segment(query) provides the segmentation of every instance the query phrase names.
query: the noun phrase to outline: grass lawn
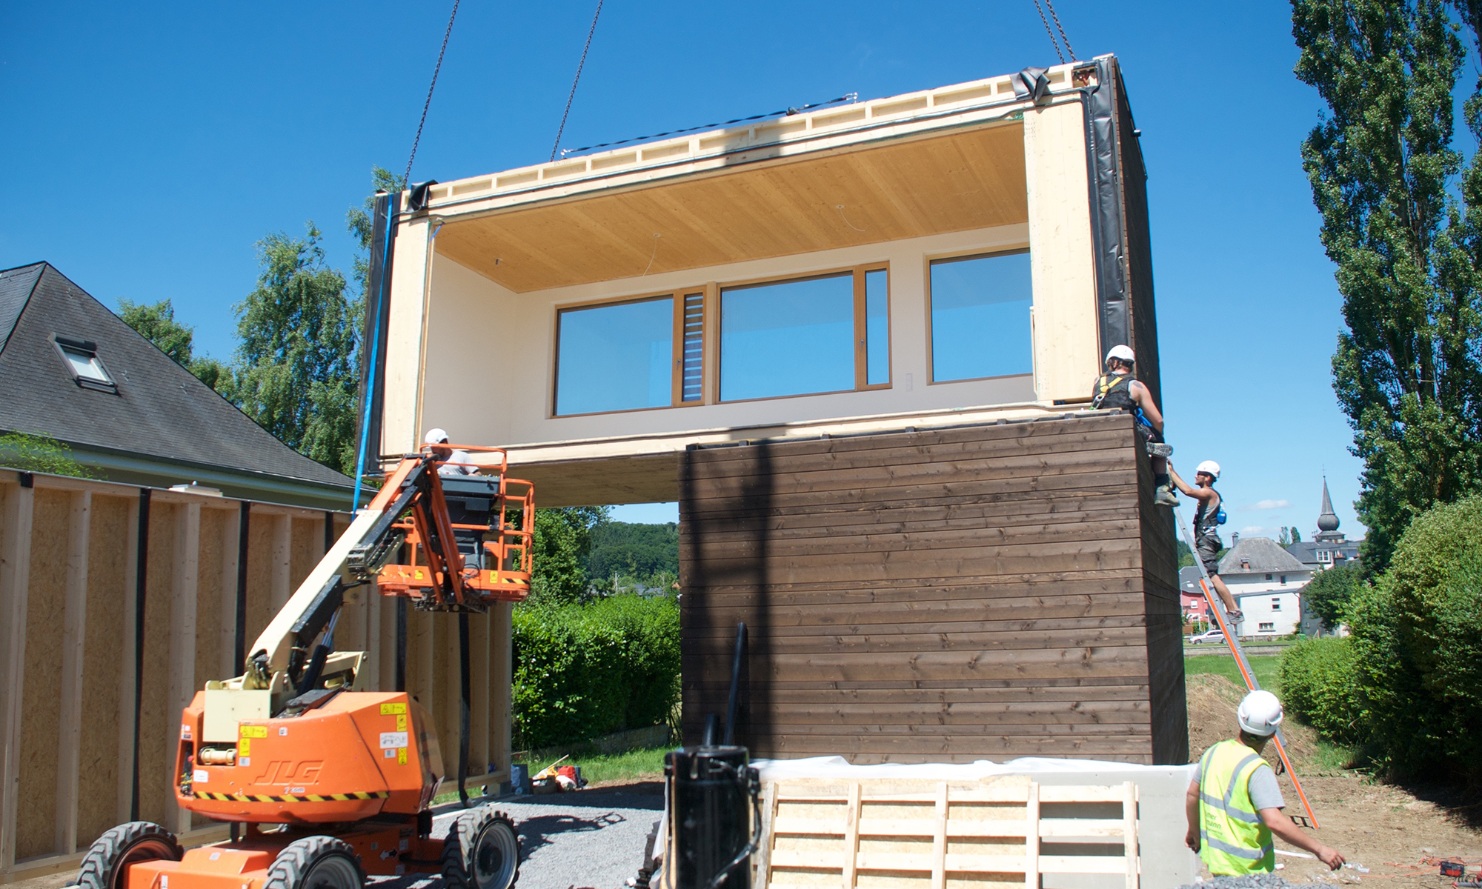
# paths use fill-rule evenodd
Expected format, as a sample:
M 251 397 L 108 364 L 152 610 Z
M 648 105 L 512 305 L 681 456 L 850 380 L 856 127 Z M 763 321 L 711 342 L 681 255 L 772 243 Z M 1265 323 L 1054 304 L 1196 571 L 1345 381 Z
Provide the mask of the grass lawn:
M 1218 655 L 1204 655 L 1192 657 L 1185 656 L 1185 675 L 1215 674 L 1223 676 L 1238 685 L 1245 686 L 1234 657 L 1226 650 Z M 1279 678 L 1278 674 L 1281 657 L 1280 653 L 1263 654 L 1247 652 L 1247 657 L 1259 683 L 1262 688 L 1279 694 Z

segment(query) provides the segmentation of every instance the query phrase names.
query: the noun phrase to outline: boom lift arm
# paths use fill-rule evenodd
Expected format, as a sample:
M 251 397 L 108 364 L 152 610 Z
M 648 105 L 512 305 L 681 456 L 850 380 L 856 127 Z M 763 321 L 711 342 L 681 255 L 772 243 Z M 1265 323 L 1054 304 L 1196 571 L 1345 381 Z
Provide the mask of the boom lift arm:
M 518 875 L 519 841 L 510 818 L 489 808 L 467 812 L 446 838 L 433 838 L 430 805 L 444 770 L 435 732 L 425 710 L 405 691 L 353 691 L 364 652 L 334 652 L 333 637 L 339 613 L 356 590 L 373 584 L 381 594 L 408 598 L 419 610 L 479 614 L 497 602 L 520 601 L 529 591 L 534 502 L 531 483 L 507 478 L 507 459 L 498 449 L 466 448 L 497 456 L 478 465 L 482 474 L 441 477 L 437 457 L 429 450 L 402 458 L 372 502 L 355 519 L 254 642 L 241 676 L 207 685 L 183 711 L 175 763 L 175 801 L 186 811 L 239 826 L 230 842 L 184 851 L 165 827 L 135 821 L 107 831 L 85 855 L 77 883 L 87 889 L 360 889 L 365 876 L 439 872 L 453 889 L 510 889 Z

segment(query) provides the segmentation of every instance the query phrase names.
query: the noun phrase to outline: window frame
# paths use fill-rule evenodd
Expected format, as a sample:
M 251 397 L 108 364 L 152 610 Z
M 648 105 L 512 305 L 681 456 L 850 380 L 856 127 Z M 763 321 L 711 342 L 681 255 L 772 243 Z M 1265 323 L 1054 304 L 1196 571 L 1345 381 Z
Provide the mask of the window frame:
M 707 333 L 713 331 L 712 343 L 714 360 L 714 369 L 707 392 L 707 404 L 735 404 L 888 389 L 893 386 L 893 377 L 890 373 L 891 335 L 891 288 L 889 262 L 882 260 L 782 276 L 769 276 L 714 283 L 714 326 L 707 326 Z M 853 326 L 853 387 L 813 392 L 726 399 L 721 397 L 723 355 L 720 340 L 725 334 L 721 324 L 721 304 L 727 290 L 749 289 L 769 285 L 843 277 L 851 274 L 851 306 Z M 867 274 L 872 271 L 885 271 L 887 380 L 883 383 L 868 385 L 868 361 Z
M 1027 241 L 1000 248 L 977 248 L 923 256 L 923 277 L 925 320 L 925 345 L 927 385 L 948 385 L 1023 376 L 1035 377 L 1036 371 L 1033 272 L 1031 245 Z M 932 284 L 932 268 L 935 263 L 985 258 L 1015 256 L 1022 255 L 1031 257 L 1028 328 L 1030 365 L 1028 370 L 1022 373 L 940 380 L 936 378 L 936 351 L 934 317 L 934 294 Z
M 893 305 L 890 263 L 886 259 L 801 273 L 681 286 L 670 290 L 572 302 L 552 306 L 550 388 L 547 419 L 556 419 L 762 401 L 889 389 L 893 387 Z M 729 400 L 721 400 L 721 300 L 726 290 L 844 276 L 850 276 L 850 310 L 852 314 L 852 388 Z M 562 321 L 564 313 L 670 299 L 672 312 L 670 402 L 665 405 L 565 413 L 559 412 Z M 885 382 L 869 384 L 869 273 L 884 272 L 884 314 Z M 698 397 L 685 398 L 687 371 L 691 380 L 698 376 Z M 687 352 L 687 348 L 698 334 L 698 348 Z M 689 317 L 696 310 L 698 319 Z
M 81 388 L 118 394 L 118 385 L 99 354 L 97 344 L 93 341 L 60 334 L 53 334 L 52 343 L 66 370 L 77 386 Z M 79 372 L 68 350 L 86 357 L 90 363 L 95 363 L 103 379 L 85 376 Z
M 674 401 L 680 373 L 677 363 L 683 358 L 674 351 L 676 334 L 682 327 L 680 300 L 678 296 L 681 292 L 686 294 L 694 292 L 694 287 L 674 291 L 653 293 L 610 299 L 593 300 L 554 306 L 552 326 L 551 383 L 548 419 L 557 419 L 617 414 L 668 409 L 677 406 Z M 561 341 L 561 321 L 563 313 L 665 300 L 670 299 L 671 320 L 670 404 L 666 405 L 561 413 L 558 409 L 560 390 Z

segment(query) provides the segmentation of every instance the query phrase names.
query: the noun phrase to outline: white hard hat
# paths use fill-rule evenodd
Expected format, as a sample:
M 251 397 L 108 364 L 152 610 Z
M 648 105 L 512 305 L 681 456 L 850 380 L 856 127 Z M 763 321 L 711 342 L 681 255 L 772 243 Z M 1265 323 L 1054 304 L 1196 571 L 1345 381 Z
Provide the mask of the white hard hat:
M 1259 737 L 1268 737 L 1275 734 L 1284 717 L 1282 706 L 1275 695 L 1266 690 L 1257 690 L 1249 693 L 1240 703 L 1237 713 L 1238 721 L 1242 730 Z
M 1135 358 L 1133 350 L 1129 346 L 1119 344 L 1111 348 L 1107 354 L 1104 363 L 1110 361 L 1115 358 L 1130 363 L 1135 363 Z
M 1210 460 L 1205 460 L 1196 466 L 1196 474 L 1201 473 L 1207 473 L 1217 480 L 1220 476 L 1221 468 L 1217 462 Z
M 447 442 L 449 437 L 446 431 L 442 428 L 434 427 L 428 431 L 424 437 L 424 443 L 429 444 L 435 444 Z

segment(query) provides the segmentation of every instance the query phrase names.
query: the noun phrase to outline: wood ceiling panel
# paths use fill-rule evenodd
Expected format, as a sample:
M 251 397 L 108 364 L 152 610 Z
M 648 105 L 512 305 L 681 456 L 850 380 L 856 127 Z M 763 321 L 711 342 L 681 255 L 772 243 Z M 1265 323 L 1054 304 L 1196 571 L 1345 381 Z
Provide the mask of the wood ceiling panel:
M 999 125 L 934 137 L 783 161 L 750 163 L 734 170 L 603 193 L 446 223 L 437 240 L 438 252 L 516 292 L 631 277 L 1022 222 L 1028 217 L 1022 124 Z

